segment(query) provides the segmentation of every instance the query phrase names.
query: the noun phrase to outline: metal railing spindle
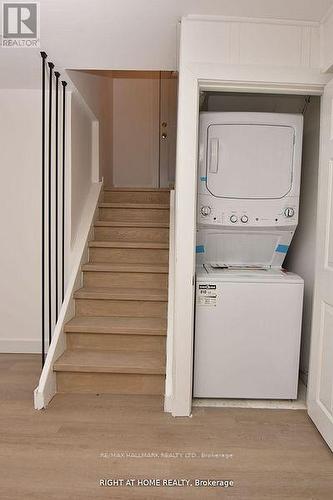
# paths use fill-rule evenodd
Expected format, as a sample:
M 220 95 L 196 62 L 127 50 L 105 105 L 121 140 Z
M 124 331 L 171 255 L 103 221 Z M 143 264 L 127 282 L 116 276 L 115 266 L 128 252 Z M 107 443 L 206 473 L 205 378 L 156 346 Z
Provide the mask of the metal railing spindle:
M 58 120 L 59 116 L 59 81 L 60 73 L 56 71 L 54 74 L 56 79 L 55 88 L 55 292 L 56 314 L 56 322 L 58 318 L 59 308 L 59 273 L 58 269 L 59 257 L 59 231 L 58 214 L 59 180 L 58 155 L 59 157 L 59 144 L 58 140 L 59 130 Z
M 42 212 L 41 217 L 42 232 L 41 239 L 41 281 L 42 303 L 41 330 L 42 361 L 42 366 L 43 368 L 45 357 L 45 120 L 45 114 L 46 110 L 45 99 L 45 84 L 46 62 L 47 55 L 45 52 L 41 52 L 42 64 L 42 96 L 41 111 L 42 145 L 42 157 L 41 166 L 42 170 L 41 175 L 41 187 L 42 193 L 41 208 Z

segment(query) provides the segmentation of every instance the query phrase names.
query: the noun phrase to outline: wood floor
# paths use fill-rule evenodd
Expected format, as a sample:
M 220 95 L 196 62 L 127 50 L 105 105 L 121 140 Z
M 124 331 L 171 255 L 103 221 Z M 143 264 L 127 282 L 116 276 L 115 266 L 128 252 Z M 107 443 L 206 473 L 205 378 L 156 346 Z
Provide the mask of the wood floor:
M 37 383 L 40 368 L 38 356 L 0 354 L 0 500 L 32 500 L 155 499 L 206 499 L 215 498 L 245 500 L 333 500 L 333 456 L 304 411 L 203 408 L 194 408 L 192 418 L 174 418 L 162 412 L 162 400 L 160 396 L 132 396 L 81 394 L 57 394 L 47 410 L 38 412 L 33 409 L 32 392 Z M 185 488 L 108 488 L 99 486 L 99 480 L 106 478 L 143 478 L 228 479 L 234 481 L 234 486 L 228 489 L 191 487 Z M 142 458 L 143 453 L 172 453 L 169 458 Z M 131 458 L 114 457 L 114 453 L 129 452 L 137 455 Z M 200 453 L 217 454 L 218 457 L 200 458 Z M 184 458 L 185 453 L 196 454 L 191 458 Z M 184 455 L 177 458 L 176 453 Z

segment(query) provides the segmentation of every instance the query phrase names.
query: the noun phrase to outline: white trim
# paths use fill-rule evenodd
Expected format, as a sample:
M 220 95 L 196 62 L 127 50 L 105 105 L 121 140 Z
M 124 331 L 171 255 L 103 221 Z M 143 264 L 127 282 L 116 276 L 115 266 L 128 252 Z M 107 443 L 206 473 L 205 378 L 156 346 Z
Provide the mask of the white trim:
M 221 80 L 207 80 L 199 79 L 199 85 L 200 91 L 217 91 L 219 90 L 224 91 L 256 93 L 292 94 L 297 95 L 315 95 L 320 96 L 323 92 L 326 84 L 285 84 L 258 82 L 249 82 Z
M 53 370 L 53 366 L 55 362 L 66 349 L 66 337 L 63 331 L 64 324 L 74 316 L 74 304 L 73 293 L 82 285 L 82 275 L 81 266 L 87 260 L 88 252 L 88 243 L 93 231 L 92 225 L 97 216 L 98 206 L 98 201 L 101 193 L 102 183 L 94 183 L 91 188 L 88 196 L 86 205 L 82 214 L 82 218 L 74 248 L 73 249 L 73 261 L 72 270 L 67 287 L 63 304 L 60 311 L 58 321 L 54 331 L 52 339 L 38 385 L 34 392 L 34 397 L 35 409 L 44 409 L 56 393 L 56 375 Z
M 319 40 L 320 48 L 320 58 L 319 56 L 320 62 L 320 67 L 322 72 L 325 73 L 331 73 L 332 71 L 333 64 L 328 63 L 329 67 L 325 61 L 326 52 L 325 48 L 326 42 L 326 38 L 327 34 L 325 32 L 325 27 L 326 23 L 330 22 L 330 21 L 333 16 L 333 4 L 329 9 L 325 15 L 321 20 L 320 25 L 320 42 Z
M 174 225 L 175 213 L 175 190 L 170 190 L 170 215 L 169 238 L 169 263 L 168 286 L 168 314 L 166 348 L 166 376 L 165 387 L 164 410 L 166 412 L 172 412 L 173 378 L 173 338 L 174 316 L 174 288 L 175 258 L 175 229 Z
M 33 339 L 0 339 L 0 353 L 22 353 L 39 354 L 40 356 L 41 350 L 41 341 Z
M 179 75 L 179 98 L 177 138 L 176 181 L 175 256 L 175 298 L 174 321 L 174 358 L 172 416 L 187 416 L 191 415 L 192 399 L 193 338 L 194 316 L 194 292 L 195 258 L 196 220 L 197 141 L 199 106 L 199 94 L 198 81 L 190 71 L 184 69 Z M 184 65 L 180 59 L 181 67 Z
M 322 17 L 320 20 L 320 25 L 324 24 L 326 21 L 330 16 L 333 12 L 333 4 L 332 4 L 327 11 Z
M 319 27 L 321 21 L 294 20 L 290 19 L 276 18 L 253 17 L 237 16 L 230 16 L 208 15 L 201 15 L 189 14 L 191 15 L 184 16 L 181 20 L 194 21 L 223 22 L 226 22 L 262 24 L 301 26 Z

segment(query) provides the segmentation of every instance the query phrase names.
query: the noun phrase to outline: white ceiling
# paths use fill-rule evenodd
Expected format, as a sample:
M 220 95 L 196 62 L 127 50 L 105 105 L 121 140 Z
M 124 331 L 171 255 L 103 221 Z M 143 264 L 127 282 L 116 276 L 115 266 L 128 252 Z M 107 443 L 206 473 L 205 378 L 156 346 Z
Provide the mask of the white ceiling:
M 298 20 L 319 21 L 325 14 L 332 4 L 333 0 L 120 0 L 40 0 L 41 30 L 41 49 L 46 51 L 58 66 L 68 68 L 169 70 L 176 69 L 177 35 L 177 26 L 180 18 L 187 14 L 275 18 Z M 39 51 L 32 49 L 0 49 L 0 88 L 34 88 L 38 86 L 39 76 Z

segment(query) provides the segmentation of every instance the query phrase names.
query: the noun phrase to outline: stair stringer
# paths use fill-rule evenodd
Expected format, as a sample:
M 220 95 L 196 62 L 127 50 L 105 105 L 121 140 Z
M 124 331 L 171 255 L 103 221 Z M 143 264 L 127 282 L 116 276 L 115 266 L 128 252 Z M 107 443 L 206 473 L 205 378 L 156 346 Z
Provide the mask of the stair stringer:
M 88 262 L 88 245 L 93 235 L 93 230 L 94 223 L 98 216 L 99 204 L 102 193 L 103 182 L 97 182 L 92 184 L 82 216 L 77 238 L 73 250 L 72 268 L 67 287 L 63 303 L 59 314 L 59 318 L 54 330 L 51 344 L 50 344 L 38 385 L 34 391 L 34 407 L 38 410 L 46 408 L 48 404 L 56 393 L 56 374 L 53 368 L 55 361 L 62 355 L 66 348 L 66 335 L 64 332 L 64 326 L 68 321 L 74 317 L 74 293 L 78 288 L 82 287 L 83 278 L 82 265 Z

